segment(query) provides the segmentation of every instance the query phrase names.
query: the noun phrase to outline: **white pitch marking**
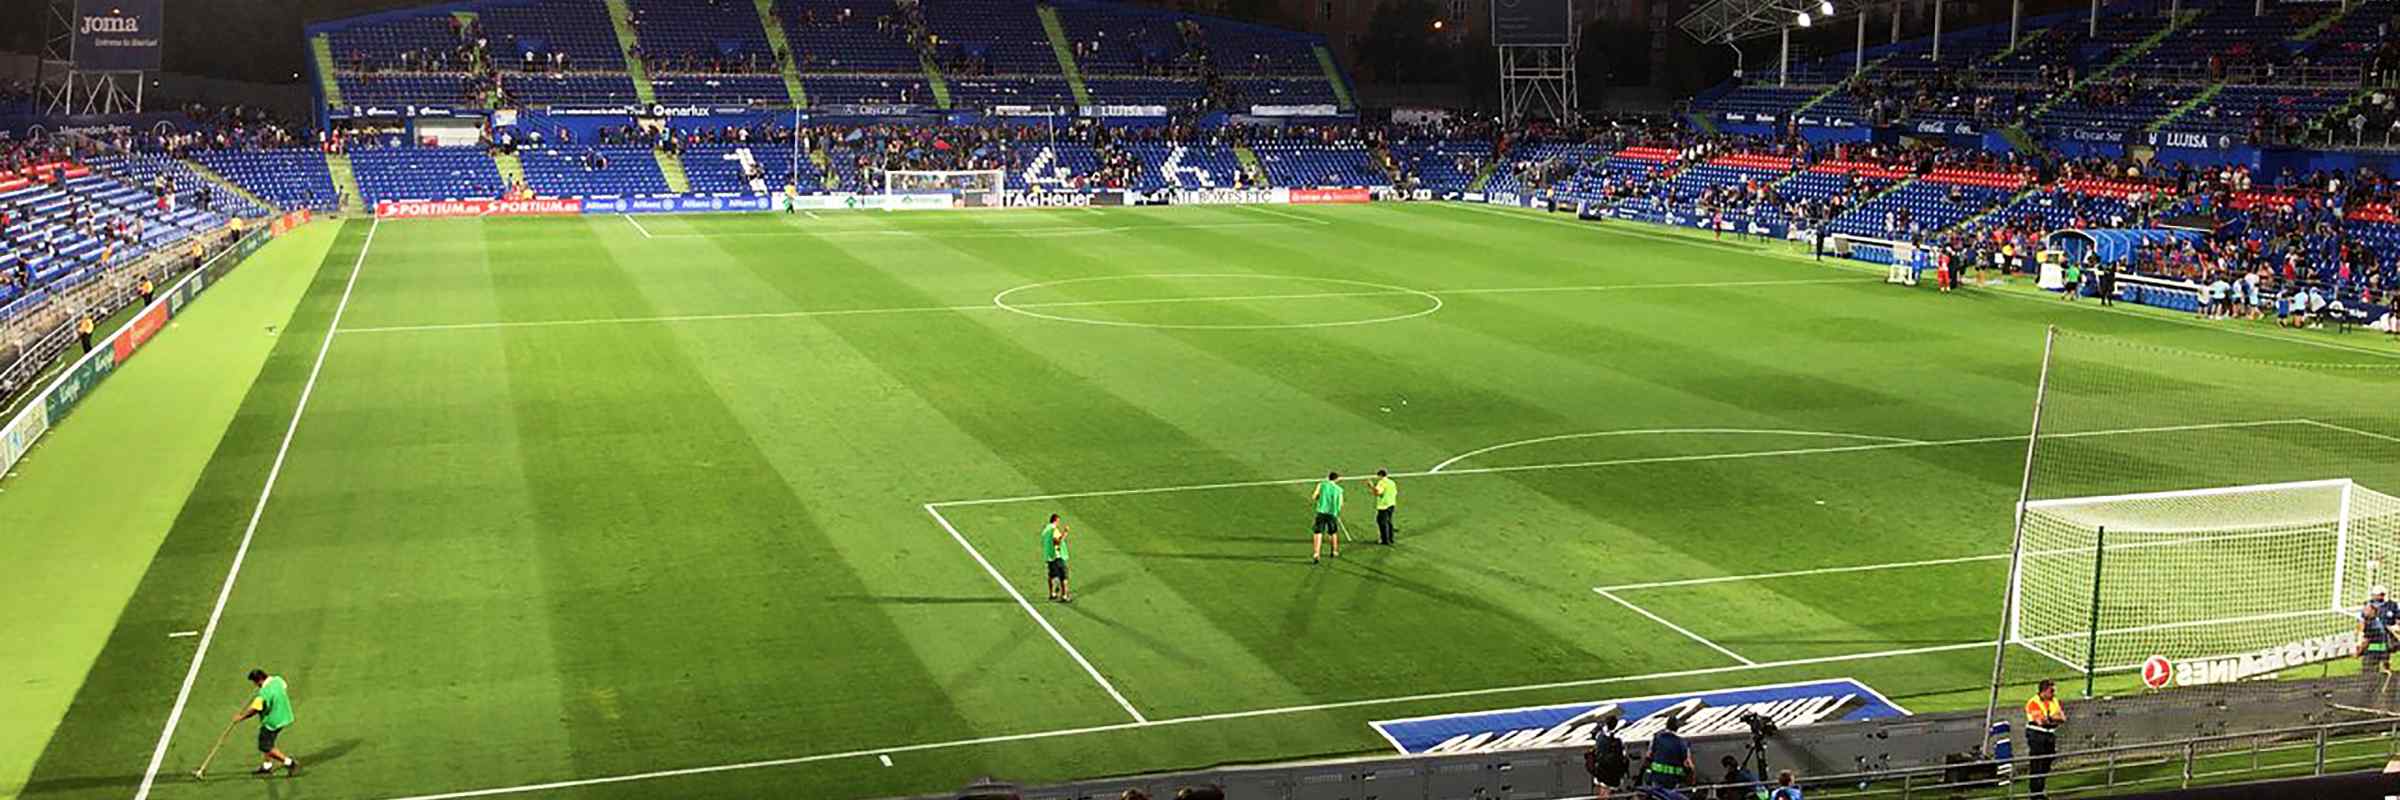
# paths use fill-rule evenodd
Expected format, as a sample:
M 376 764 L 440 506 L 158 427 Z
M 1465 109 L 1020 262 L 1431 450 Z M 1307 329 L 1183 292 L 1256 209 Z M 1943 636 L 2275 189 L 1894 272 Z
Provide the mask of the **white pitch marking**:
M 1915 568 L 2009 559 L 2010 553 L 1998 553 L 1962 557 L 1818 568 L 1775 572 L 1646 582 L 1599 587 L 1593 589 L 1605 594 L 1626 591 L 1752 581 L 1796 577 Z
M 1797 577 L 1916 568 L 2010 559 L 2010 553 L 2000 553 L 1944 558 L 1828 567 L 1783 571 L 1657 581 L 1595 587 L 1611 593 L 1640 590 L 1768 580 Z M 2251 539 L 2289 537 L 2287 531 L 2269 530 L 2239 534 L 2157 539 L 2108 545 L 2108 551 L 2139 550 L 2179 546 L 2203 542 L 2218 543 Z M 2080 556 L 2090 552 L 2081 547 L 2026 551 L 2026 557 Z M 2148 530 L 2141 533 L 2176 533 L 2185 531 Z
M 1753 665 L 1757 663 L 1686 628 L 1603 589 L 1595 588 L 1592 591 L 1638 614 L 1670 629 L 1692 640 L 1745 665 Z
M 1235 205 L 1234 208 L 1247 210 L 1298 221 L 1307 224 L 1323 226 L 1334 224 L 1329 221 L 1266 206 L 1265 205 Z
M 633 317 L 586 318 L 578 319 L 483 322 L 362 327 L 345 330 L 345 334 L 412 332 L 639 324 L 772 319 L 997 310 L 988 305 L 966 305 L 847 309 L 836 309 Z
M 725 231 L 706 233 L 673 233 L 655 235 L 659 239 L 706 239 L 758 237 L 781 238 L 890 237 L 963 238 L 1041 238 L 1082 236 L 1155 230 L 1161 231 L 1236 228 L 1295 228 L 1295 223 L 1270 221 L 1216 223 L 1026 227 L 1017 229 L 989 230 L 966 228 L 928 228 L 914 229 L 892 228 L 853 228 L 825 231 L 794 227 L 786 231 Z
M 2387 442 L 2400 443 L 2400 437 L 2360 429 L 2337 424 L 2308 419 L 2303 421 L 2311 425 L 2368 438 L 2382 440 Z
M 620 213 L 621 216 L 634 226 L 633 227 L 643 235 L 645 239 L 657 239 L 646 227 L 630 214 Z
M 1009 583 L 993 565 L 933 506 L 927 504 L 924 509 L 985 571 L 1064 651 L 1073 658 L 1100 687 L 1104 689 L 1137 724 L 1150 723 L 1109 680 Z
M 331 319 L 312 368 L 297 400 L 293 414 L 224 579 L 176 697 L 134 798 L 141 800 L 148 797 L 196 682 L 237 580 L 314 390 L 380 223 L 372 221 Z
M 551 320 L 506 321 L 356 327 L 342 330 L 343 334 L 476 330 L 485 329 L 694 322 L 1005 310 L 998 306 L 988 305 L 924 306 L 748 312 L 637 317 L 612 317 Z M 1095 306 L 1160 304 L 1409 295 L 1540 293 L 1578 291 L 1599 292 L 1675 288 L 1791 285 L 1865 281 L 1869 278 L 1674 284 L 1622 284 L 1445 289 L 1421 291 L 1397 289 L 1229 296 L 1156 298 L 1015 303 L 1016 308 L 1065 308 Z
M 1003 290 L 993 295 L 991 302 L 995 307 L 1021 315 L 1052 321 L 1101 326 L 1179 330 L 1269 330 L 1343 327 L 1402 321 L 1439 312 L 1445 304 L 1440 296 L 1430 292 L 1393 285 L 1339 278 L 1237 273 L 1170 273 L 1164 274 L 1111 275 L 1067 279 L 1026 284 Z M 1412 295 L 1430 301 L 1430 305 L 1410 311 L 1362 319 L 1307 323 L 1232 324 L 1174 324 L 1086 318 L 1044 313 L 1032 309 L 1046 306 L 1042 304 L 1011 304 L 1006 298 L 1019 292 L 1066 285 L 1134 279 L 1241 279 L 1313 282 L 1365 287 L 1379 295 Z M 1339 294 L 1357 294 L 1357 289 L 1347 293 L 1310 293 L 1302 296 L 1324 297 Z M 1163 302 L 1182 302 L 1188 298 L 1165 298 Z M 1096 303 L 1122 304 L 1126 301 L 1092 301 Z M 1224 300 L 1242 298 L 1214 298 Z
M 1138 729 L 1318 712 L 1323 711 L 1607 685 L 1727 674 L 1992 648 L 1994 641 L 1978 641 L 1750 664 L 1738 664 L 1653 673 L 1427 693 L 1186 716 L 1141 723 L 1130 722 L 896 746 L 726 764 L 392 798 L 396 800 L 450 800 L 547 791 L 833 761 L 879 754 L 919 752 L 1004 743 L 1074 737 Z
M 2025 434 L 2004 435 L 1918 442 L 1899 442 L 1807 448 L 1534 464 L 1444 470 L 1440 472 L 1393 473 L 1395 478 L 1489 474 L 1651 464 L 1693 462 L 1952 446 L 2025 441 Z M 930 503 L 937 508 L 1082 498 L 1137 495 L 1173 492 L 1313 484 L 1323 478 L 1308 477 L 1054 493 L 1006 497 L 962 499 Z M 2300 424 L 2305 420 L 2282 419 L 2115 429 L 2058 434 L 2045 434 L 2045 438 L 2068 438 Z
M 811 219 L 822 220 L 822 217 L 818 215 L 815 211 L 804 211 L 803 213 Z
M 1656 428 L 1601 431 L 1561 434 L 1502 443 L 1466 452 L 1443 461 L 1430 468 L 1427 472 L 1440 472 L 1448 466 L 1472 457 L 1510 448 L 1566 440 L 1641 435 L 1732 434 L 1788 435 L 1795 436 L 1832 438 L 1846 438 L 1923 445 L 1925 441 L 1900 437 L 1798 429 L 1698 428 Z
M 169 633 L 167 638 L 184 638 L 199 635 L 199 631 L 188 630 Z

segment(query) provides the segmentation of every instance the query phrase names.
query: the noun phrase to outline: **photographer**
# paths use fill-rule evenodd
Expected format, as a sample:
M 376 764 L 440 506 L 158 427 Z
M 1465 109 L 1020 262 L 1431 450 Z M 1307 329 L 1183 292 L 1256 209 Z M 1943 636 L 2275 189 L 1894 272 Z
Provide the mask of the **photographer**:
M 1617 732 L 1622 718 L 1613 711 L 1600 720 L 1594 731 L 1593 747 L 1585 755 L 1585 769 L 1593 779 L 1596 800 L 1605 800 L 1610 797 L 1614 788 L 1622 785 L 1630 767 L 1630 760 L 1626 754 L 1624 744 Z
M 1743 767 L 1741 761 L 1731 754 L 1721 756 L 1721 765 L 1725 770 L 1719 782 L 1720 786 L 1715 793 L 1716 800 L 1767 800 L 1768 794 L 1756 775 Z
M 1697 770 L 1687 742 L 1679 735 L 1680 717 L 1670 717 L 1665 720 L 1662 730 L 1653 737 L 1647 755 L 1641 782 L 1644 786 L 1675 790 L 1687 784 Z

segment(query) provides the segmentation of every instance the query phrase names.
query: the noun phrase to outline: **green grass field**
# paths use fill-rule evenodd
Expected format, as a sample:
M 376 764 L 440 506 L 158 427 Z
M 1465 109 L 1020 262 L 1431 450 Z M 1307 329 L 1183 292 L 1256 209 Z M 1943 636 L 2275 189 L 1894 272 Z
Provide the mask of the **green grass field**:
M 256 797 L 245 725 L 204 784 L 189 776 L 261 666 L 289 677 L 300 717 L 284 742 L 308 769 L 266 796 L 388 799 L 484 790 L 575 797 L 853 797 L 940 791 L 987 773 L 1027 782 L 1388 749 L 1368 720 L 1840 676 L 1856 677 L 1915 710 L 1982 707 L 2044 325 L 2229 359 L 2162 358 L 2161 373 L 2241 372 L 2274 384 L 2318 372 L 2237 359 L 2391 366 L 2400 348 L 2370 335 L 2326 336 L 2075 305 L 2003 288 L 1943 297 L 1769 248 L 1475 207 L 1427 205 L 355 222 L 340 230 L 159 548 L 32 770 L 27 797 Z M 1399 547 L 1374 547 L 1367 493 L 1354 483 L 1343 558 L 1308 563 L 1308 479 L 1385 467 L 1405 487 Z M 1034 535 L 1053 511 L 1071 521 L 1076 603 L 1046 604 Z M 2159 408 L 2160 417 L 2267 437 L 2281 416 L 2232 403 Z M 92 501 L 85 491 L 8 491 L 0 512 Z M 2158 432 L 2136 421 L 2082 430 L 2137 451 Z M 133 434 L 68 426 L 45 449 Z M 161 734 L 201 647 L 206 649 L 178 722 Z M 2348 369 L 2339 380 L 2388 389 L 2381 369 Z

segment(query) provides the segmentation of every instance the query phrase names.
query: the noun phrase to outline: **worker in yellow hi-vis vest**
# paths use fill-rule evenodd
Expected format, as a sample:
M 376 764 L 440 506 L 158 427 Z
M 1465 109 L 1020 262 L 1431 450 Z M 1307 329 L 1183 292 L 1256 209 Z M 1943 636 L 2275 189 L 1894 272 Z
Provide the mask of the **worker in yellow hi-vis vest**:
M 2066 720 L 2062 704 L 2057 700 L 2055 682 L 2046 679 L 2039 682 L 2036 695 L 2025 704 L 2027 742 L 2030 759 L 2028 768 L 2030 796 L 2039 800 L 2046 799 L 2046 778 L 2051 769 L 2057 749 L 2057 733 Z
M 89 353 L 93 347 L 93 337 L 96 326 L 95 320 L 86 312 L 79 320 L 77 327 L 79 338 L 84 352 Z
M 1369 486 L 1376 510 L 1376 520 L 1382 545 L 1389 546 L 1395 544 L 1396 528 L 1395 517 L 1399 494 L 1399 489 L 1386 469 L 1378 469 Z

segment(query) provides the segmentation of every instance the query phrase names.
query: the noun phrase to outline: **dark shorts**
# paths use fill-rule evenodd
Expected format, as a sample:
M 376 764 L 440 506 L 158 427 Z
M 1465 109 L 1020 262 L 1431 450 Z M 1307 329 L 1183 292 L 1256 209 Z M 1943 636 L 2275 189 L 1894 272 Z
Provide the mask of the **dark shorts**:
M 1336 515 L 1323 513 L 1319 513 L 1315 515 L 1312 532 L 1318 534 L 1339 534 L 1341 530 L 1340 521 Z
M 276 749 L 277 740 L 282 729 L 271 729 L 261 724 L 257 736 L 257 742 L 258 752 L 267 753 Z
M 1066 580 L 1068 576 L 1067 562 L 1063 559 L 1053 559 L 1046 562 L 1048 577 L 1053 580 Z

